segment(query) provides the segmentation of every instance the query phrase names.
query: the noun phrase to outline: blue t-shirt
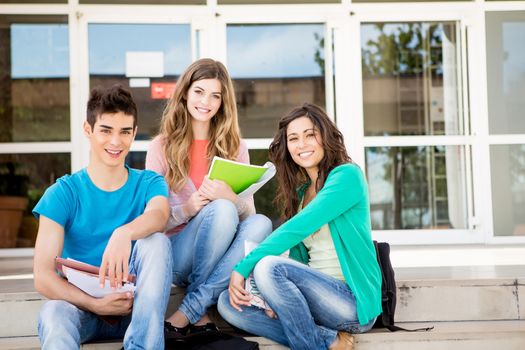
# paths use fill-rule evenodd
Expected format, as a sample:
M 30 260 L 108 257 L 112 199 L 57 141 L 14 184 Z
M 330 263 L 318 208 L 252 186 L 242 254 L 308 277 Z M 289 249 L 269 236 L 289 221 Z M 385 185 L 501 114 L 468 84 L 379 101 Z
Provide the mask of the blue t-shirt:
M 100 266 L 104 250 L 112 234 L 115 229 L 132 221 L 143 213 L 147 204 L 153 197 L 160 196 L 168 197 L 168 187 L 163 177 L 152 171 L 132 169 L 126 166 L 128 173 L 128 178 L 125 184 L 117 190 L 109 192 L 100 189 L 92 182 L 85 168 L 71 175 L 66 175 L 58 179 L 55 184 L 48 188 L 33 210 L 33 214 L 38 218 L 41 214 L 61 225 L 64 229 L 64 244 L 62 257 L 75 259 L 93 265 Z

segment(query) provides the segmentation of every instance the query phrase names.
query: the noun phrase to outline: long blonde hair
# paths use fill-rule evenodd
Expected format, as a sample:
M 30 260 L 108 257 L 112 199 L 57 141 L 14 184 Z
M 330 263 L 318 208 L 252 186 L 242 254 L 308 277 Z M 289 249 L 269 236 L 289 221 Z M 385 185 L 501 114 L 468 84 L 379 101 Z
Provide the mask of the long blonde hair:
M 191 116 L 187 108 L 187 94 L 190 87 L 194 82 L 204 79 L 216 79 L 220 81 L 222 100 L 221 105 L 217 113 L 210 121 L 209 141 L 207 151 L 208 162 L 216 155 L 233 161 L 238 155 L 241 137 L 238 122 L 236 103 L 232 81 L 224 65 L 220 62 L 210 59 L 200 59 L 191 64 L 178 79 L 175 90 L 163 113 L 160 130 L 160 134 L 164 141 L 164 149 L 167 165 L 167 170 L 165 178 L 170 188 L 175 192 L 181 190 L 185 183 L 189 173 L 190 164 L 189 155 L 193 136 Z

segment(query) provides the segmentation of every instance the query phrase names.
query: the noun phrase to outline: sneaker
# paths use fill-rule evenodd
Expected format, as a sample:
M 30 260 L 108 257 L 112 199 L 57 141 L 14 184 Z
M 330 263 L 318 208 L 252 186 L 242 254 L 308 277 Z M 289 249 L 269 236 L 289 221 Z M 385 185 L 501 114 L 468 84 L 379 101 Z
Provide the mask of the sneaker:
M 164 335 L 166 340 L 173 339 L 177 339 L 185 337 L 188 333 L 188 331 L 190 327 L 190 325 L 180 328 L 173 326 L 170 322 L 164 321 Z
M 189 325 L 189 329 L 188 334 L 192 334 L 206 332 L 216 332 L 220 330 L 218 328 L 214 323 L 210 322 L 203 325 L 199 325 L 199 326 L 191 324 Z

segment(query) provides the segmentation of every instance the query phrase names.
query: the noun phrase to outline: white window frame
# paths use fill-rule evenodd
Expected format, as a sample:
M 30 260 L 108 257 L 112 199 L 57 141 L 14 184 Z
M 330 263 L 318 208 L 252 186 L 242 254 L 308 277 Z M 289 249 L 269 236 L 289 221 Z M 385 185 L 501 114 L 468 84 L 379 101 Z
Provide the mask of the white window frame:
M 489 135 L 488 126 L 485 11 L 525 11 L 525 1 L 500 1 L 486 2 L 479 0 L 460 2 L 404 3 L 353 3 L 349 0 L 344 0 L 339 4 L 269 5 L 217 5 L 217 0 L 208 0 L 206 5 L 80 5 L 77 0 L 69 0 L 69 4 L 0 4 L 0 14 L 25 15 L 68 15 L 70 61 L 70 116 L 71 138 L 69 142 L 42 142 L 0 143 L 0 153 L 71 153 L 71 171 L 76 171 L 88 163 L 88 146 L 81 128 L 89 92 L 88 45 L 87 28 L 90 23 L 140 23 L 163 24 L 178 23 L 191 24 L 193 58 L 210 57 L 226 62 L 226 25 L 231 24 L 256 23 L 325 23 L 326 93 L 326 103 L 330 117 L 336 116 L 336 121 L 344 136 L 350 155 L 364 169 L 365 146 L 466 145 L 472 164 L 468 197 L 474 200 L 468 205 L 475 214 L 469 221 L 469 228 L 465 230 L 395 230 L 373 231 L 374 238 L 401 245 L 420 244 L 456 244 L 471 243 L 506 244 L 525 243 L 525 237 L 494 237 L 490 168 L 490 146 L 497 144 L 525 144 L 525 135 Z M 471 107 L 464 112 L 464 119 L 470 117 L 470 133 L 462 136 L 428 136 L 381 138 L 364 137 L 361 68 L 360 45 L 360 24 L 370 22 L 408 22 L 455 21 L 461 26 L 462 37 L 468 32 L 468 47 L 464 47 L 463 66 L 468 62 L 469 74 L 462 72 L 469 89 L 463 93 L 465 105 Z M 250 149 L 268 148 L 271 138 L 251 138 L 246 140 Z M 147 151 L 148 141 L 135 141 L 131 151 Z M 335 90 L 331 87 L 332 67 L 330 56 L 336 62 Z M 335 49 L 331 51 L 332 31 Z M 330 111 L 334 98 L 336 102 L 334 111 Z
M 487 214 L 487 221 L 491 229 L 491 234 L 487 235 L 487 243 L 494 244 L 525 244 L 525 236 L 496 236 L 494 231 L 493 216 L 491 171 L 490 162 L 490 146 L 497 145 L 520 145 L 525 144 L 525 133 L 519 134 L 490 134 L 489 129 L 488 100 L 487 92 L 488 83 L 487 76 L 486 41 L 483 41 L 484 54 L 482 58 L 482 62 L 484 71 L 484 87 L 486 98 L 486 121 L 483 126 L 482 141 L 485 156 L 484 160 L 485 170 L 487 179 L 482 188 L 490 189 L 486 192 Z M 491 2 L 485 3 L 485 13 L 501 11 L 505 12 L 518 11 L 525 11 L 525 1 L 519 2 Z M 485 17 L 483 17 L 484 39 L 485 37 Z
M 478 222 L 479 217 L 474 217 L 473 213 L 478 212 L 481 203 L 477 195 L 472 202 L 473 184 L 473 174 L 470 170 L 470 160 L 476 144 L 475 138 L 469 132 L 469 110 L 460 108 L 460 113 L 464 123 L 463 127 L 465 134 L 456 136 L 408 136 L 376 137 L 364 136 L 362 77 L 360 55 L 354 55 L 351 62 L 347 87 L 341 88 L 337 87 L 337 90 L 350 91 L 352 86 L 359 91 L 342 100 L 349 105 L 344 108 L 351 111 L 352 116 L 360 116 L 359 120 L 355 118 L 349 118 L 339 121 L 339 125 L 342 130 L 354 130 L 352 134 L 356 144 L 356 152 L 352 154 L 357 163 L 364 167 L 365 161 L 365 148 L 373 146 L 421 146 L 444 145 L 465 146 L 464 151 L 467 187 L 464 193 L 467 199 L 467 207 L 468 221 L 466 229 L 424 229 L 402 230 L 373 230 L 374 239 L 387 241 L 393 244 L 410 245 L 439 244 L 465 244 L 482 243 L 486 241 L 487 224 Z M 479 39 L 469 37 L 467 45 L 465 38 L 467 32 L 476 32 L 476 30 L 468 31 L 468 27 L 475 26 L 478 13 L 473 13 L 470 4 L 440 4 L 438 9 L 434 4 L 424 3 L 407 3 L 403 4 L 354 4 L 350 21 L 351 50 L 361 52 L 360 28 L 362 24 L 379 22 L 390 23 L 423 22 L 456 22 L 459 28 L 460 38 L 458 45 L 460 52 L 461 60 L 459 64 L 462 68 L 461 76 L 464 81 L 469 80 L 470 92 L 470 100 L 476 92 L 472 90 L 472 69 L 468 77 L 466 73 L 466 54 L 472 59 L 472 51 L 479 51 Z M 457 82 L 462 91 L 460 105 L 469 106 L 469 96 L 466 83 Z M 474 65 L 470 61 L 469 69 Z M 347 56 L 353 56 L 348 51 Z
M 325 106 L 328 116 L 333 119 L 335 117 L 334 98 L 334 85 L 332 81 L 332 77 L 334 73 L 333 67 L 334 53 L 332 49 L 332 31 L 336 29 L 339 25 L 338 12 L 341 5 L 337 4 L 316 4 L 312 5 L 279 5 L 279 11 L 276 11 L 275 5 L 229 5 L 217 6 L 216 15 L 217 19 L 217 30 L 221 48 L 216 57 L 227 65 L 227 25 L 258 24 L 264 25 L 269 24 L 317 24 L 324 25 L 325 41 Z M 273 138 L 245 138 L 249 149 L 268 149 Z M 292 20 L 289 13 L 293 11 L 294 15 Z M 246 13 L 253 14 L 247 18 Z

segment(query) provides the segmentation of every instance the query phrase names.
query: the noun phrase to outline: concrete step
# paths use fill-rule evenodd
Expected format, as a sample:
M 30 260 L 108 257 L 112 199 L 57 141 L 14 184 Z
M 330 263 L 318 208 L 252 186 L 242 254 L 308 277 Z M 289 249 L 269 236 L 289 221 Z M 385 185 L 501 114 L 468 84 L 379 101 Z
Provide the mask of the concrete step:
M 402 322 L 475 321 L 506 320 L 525 320 L 525 266 L 478 266 L 465 267 L 415 268 L 396 269 L 397 295 L 396 322 Z
M 8 280 L 0 280 L 0 338 L 4 337 L 24 337 L 37 335 L 38 314 L 42 306 L 47 300 L 34 290 L 32 279 Z M 171 292 L 169 306 L 167 312 L 170 315 L 177 309 L 184 295 L 184 289 L 174 286 Z
M 40 343 L 38 337 L 34 336 L 28 337 L 0 338 L 0 350 L 40 350 Z M 81 350 L 118 350 L 122 348 L 122 342 L 112 341 L 104 342 L 85 344 L 81 346 Z M 276 343 L 268 339 L 260 337 L 247 337 L 248 340 L 258 342 L 261 350 L 284 350 L 289 348 Z
M 432 350 L 491 350 L 495 349 L 514 350 L 521 350 L 525 348 L 525 321 L 479 321 L 475 322 L 440 322 L 435 324 L 435 329 L 428 332 L 389 332 L 385 330 L 374 330 L 365 334 L 356 335 L 355 350 L 413 350 L 417 349 Z M 38 338 L 31 337 L 0 338 L 0 350 L 35 350 L 40 348 Z M 81 349 L 86 350 L 118 350 L 123 345 L 119 342 L 110 342 L 83 345 Z M 256 337 L 250 337 L 246 339 L 259 342 L 260 349 L 267 350 L 284 350 L 288 348 L 264 338 Z M 412 323 L 402 323 L 401 325 L 410 328 L 420 327 L 424 324 Z
M 398 300 L 396 314 L 396 322 L 428 322 L 435 325 L 439 322 L 460 321 L 512 321 L 525 320 L 525 266 L 484 266 L 468 267 L 455 267 L 396 268 L 396 277 L 398 289 L 397 296 Z M 0 259 L 0 338 L 30 337 L 37 335 L 37 315 L 45 299 L 34 290 L 31 272 L 31 258 L 18 261 L 14 259 Z M 171 295 L 170 305 L 167 313 L 171 314 L 177 308 L 184 292 L 181 288 L 173 287 Z M 362 339 L 366 341 L 366 334 Z
M 500 320 L 525 320 L 525 267 L 498 266 L 487 268 L 471 268 L 465 267 L 452 269 L 440 268 L 412 269 L 408 271 L 398 269 L 397 277 L 398 283 L 396 321 L 401 322 L 479 321 Z M 8 279 L 4 276 L 0 283 L 0 337 L 29 336 L 36 335 L 37 315 L 45 299 L 34 290 L 32 279 Z M 184 293 L 182 289 L 173 287 L 168 314 L 176 310 Z

